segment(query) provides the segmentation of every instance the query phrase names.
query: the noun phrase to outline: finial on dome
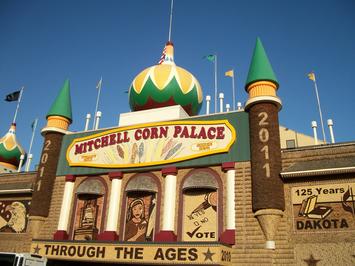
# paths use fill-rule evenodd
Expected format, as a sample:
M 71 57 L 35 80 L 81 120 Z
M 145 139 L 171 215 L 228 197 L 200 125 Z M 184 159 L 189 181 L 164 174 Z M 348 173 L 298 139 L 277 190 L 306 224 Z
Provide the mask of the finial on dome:
M 165 46 L 162 53 L 161 57 L 158 63 L 160 66 L 160 64 L 164 64 L 175 65 L 174 58 L 174 46 L 172 42 L 170 41 L 168 41 Z

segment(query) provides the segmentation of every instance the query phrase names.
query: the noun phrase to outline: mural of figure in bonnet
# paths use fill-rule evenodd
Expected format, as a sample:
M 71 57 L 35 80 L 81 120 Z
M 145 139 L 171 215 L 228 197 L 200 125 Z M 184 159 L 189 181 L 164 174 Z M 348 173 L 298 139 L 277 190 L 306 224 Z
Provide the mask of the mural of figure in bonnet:
M 155 218 L 154 220 L 155 212 L 155 207 L 154 198 L 153 194 L 148 196 L 140 197 L 133 198 L 135 197 L 128 198 L 128 207 L 126 219 L 125 230 L 125 234 L 124 241 L 135 241 L 140 242 L 151 241 L 153 236 L 154 226 Z

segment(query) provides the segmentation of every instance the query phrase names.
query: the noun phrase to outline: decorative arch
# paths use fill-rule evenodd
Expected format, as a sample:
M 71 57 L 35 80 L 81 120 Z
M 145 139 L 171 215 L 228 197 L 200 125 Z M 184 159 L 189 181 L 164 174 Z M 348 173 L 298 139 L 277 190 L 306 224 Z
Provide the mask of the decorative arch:
M 198 169 L 194 169 L 185 175 L 180 185 L 180 198 L 182 202 L 179 206 L 178 241 L 217 241 L 222 232 L 223 226 L 223 186 L 221 178 L 217 172 L 209 168 L 202 168 Z
M 104 228 L 105 215 L 107 196 L 107 185 L 103 178 L 99 176 L 90 176 L 90 177 L 83 179 L 75 191 L 74 210 L 72 217 L 72 225 L 70 234 L 73 240 L 96 240 L 99 233 L 103 232 Z
M 160 211 L 161 184 L 159 179 L 153 173 L 140 173 L 131 177 L 128 181 L 124 189 L 123 205 L 121 218 L 120 237 L 120 241 L 135 241 L 140 242 L 153 241 L 156 233 L 159 227 L 159 220 L 157 215 Z

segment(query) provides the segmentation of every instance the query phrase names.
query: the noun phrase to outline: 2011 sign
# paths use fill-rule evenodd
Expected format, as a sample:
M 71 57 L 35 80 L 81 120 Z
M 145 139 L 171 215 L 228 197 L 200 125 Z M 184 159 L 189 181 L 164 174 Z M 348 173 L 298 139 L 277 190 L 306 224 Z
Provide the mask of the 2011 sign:
M 259 150 L 264 154 L 265 163 L 263 165 L 263 169 L 265 169 L 265 176 L 270 179 L 270 165 L 268 159 L 269 161 L 269 148 L 268 144 L 269 138 L 269 132 L 267 128 L 265 127 L 269 125 L 269 123 L 267 120 L 269 115 L 265 112 L 261 112 L 257 115 L 260 119 L 258 124 L 260 128 L 258 133 L 260 142 L 261 142 L 265 145 Z

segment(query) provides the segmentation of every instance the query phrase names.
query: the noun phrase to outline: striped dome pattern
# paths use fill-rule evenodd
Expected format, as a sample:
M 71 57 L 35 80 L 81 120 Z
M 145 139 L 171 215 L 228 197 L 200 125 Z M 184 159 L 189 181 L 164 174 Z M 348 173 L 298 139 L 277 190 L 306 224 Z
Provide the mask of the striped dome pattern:
M 26 154 L 24 150 L 18 142 L 17 143 L 15 132 L 16 128 L 16 124 L 12 124 L 9 130 L 5 135 L 5 136 L 0 139 L 0 164 L 15 169 L 19 166 L 21 154 L 25 156 L 24 162 L 22 163 L 25 163 L 26 159 Z
M 181 105 L 189 115 L 197 115 L 202 105 L 203 96 L 201 87 L 197 79 L 188 71 L 178 66 L 176 66 L 173 60 L 173 51 L 172 44 L 168 43 L 164 50 L 166 51 L 166 55 L 163 54 L 165 61 L 163 59 L 161 64 L 155 65 L 147 68 L 137 75 L 130 86 L 129 95 L 129 99 L 131 110 L 136 111 L 168 106 L 175 105 Z

